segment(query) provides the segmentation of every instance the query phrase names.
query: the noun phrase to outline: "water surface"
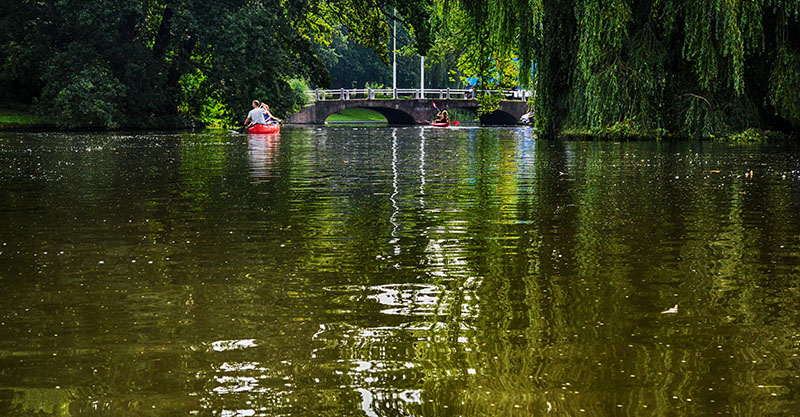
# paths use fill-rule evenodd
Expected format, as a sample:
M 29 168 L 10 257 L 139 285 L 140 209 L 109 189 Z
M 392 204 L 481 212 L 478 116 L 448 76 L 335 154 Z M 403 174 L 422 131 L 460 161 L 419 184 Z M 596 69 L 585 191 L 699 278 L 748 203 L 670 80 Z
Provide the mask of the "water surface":
M 161 416 L 165 415 L 262 416 L 699 415 L 794 415 L 800 407 L 800 158 L 797 145 L 778 143 L 743 145 L 707 142 L 562 142 L 537 140 L 528 128 L 418 128 L 321 127 L 285 129 L 278 135 L 248 137 L 224 134 L 0 134 L 0 414 L 14 416 Z M 660 314 L 676 305 L 676 314 Z

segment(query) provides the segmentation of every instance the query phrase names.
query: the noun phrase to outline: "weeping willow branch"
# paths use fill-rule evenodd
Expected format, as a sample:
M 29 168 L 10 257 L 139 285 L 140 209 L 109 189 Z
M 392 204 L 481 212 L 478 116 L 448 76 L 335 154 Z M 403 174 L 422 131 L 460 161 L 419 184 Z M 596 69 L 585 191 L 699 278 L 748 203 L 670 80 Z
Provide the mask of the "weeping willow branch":
M 475 53 L 481 56 L 470 60 L 477 65 L 481 85 L 490 82 L 488 61 L 500 51 L 512 50 L 518 60 L 518 83 L 535 87 L 536 124 L 541 132 L 552 134 L 566 128 L 598 132 L 621 122 L 640 131 L 665 131 L 693 135 L 718 135 L 738 129 L 769 128 L 800 131 L 800 0 L 756 0 L 750 1 L 698 0 L 689 7 L 680 0 L 459 0 L 459 4 L 465 12 L 476 37 Z M 488 26 L 492 28 L 486 40 L 481 30 Z

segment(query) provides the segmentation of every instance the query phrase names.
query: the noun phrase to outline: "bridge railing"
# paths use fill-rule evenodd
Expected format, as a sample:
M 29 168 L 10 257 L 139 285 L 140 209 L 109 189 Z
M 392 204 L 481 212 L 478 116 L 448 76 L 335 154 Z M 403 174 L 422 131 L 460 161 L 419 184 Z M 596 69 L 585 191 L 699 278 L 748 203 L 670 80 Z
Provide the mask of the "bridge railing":
M 370 100 L 393 99 L 475 99 L 476 90 L 470 89 L 403 89 L 394 89 L 390 88 L 378 89 L 366 88 L 368 89 L 317 89 L 306 92 L 314 101 L 335 100 L 356 100 L 366 99 Z M 498 93 L 502 95 L 508 100 L 517 100 L 524 101 L 533 95 L 531 91 L 523 90 L 487 90 L 491 93 Z

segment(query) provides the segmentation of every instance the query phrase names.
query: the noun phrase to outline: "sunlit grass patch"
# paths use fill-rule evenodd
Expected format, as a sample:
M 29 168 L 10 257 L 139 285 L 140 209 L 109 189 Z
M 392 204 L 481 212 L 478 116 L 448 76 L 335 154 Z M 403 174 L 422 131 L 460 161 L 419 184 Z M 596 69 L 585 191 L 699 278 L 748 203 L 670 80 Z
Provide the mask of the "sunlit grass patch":
M 337 113 L 330 115 L 326 120 L 326 122 L 363 122 L 363 121 L 380 123 L 381 122 L 387 122 L 387 119 L 379 113 L 368 109 L 353 108 L 349 109 L 345 109 Z
M 27 113 L 13 110 L 4 109 L 0 109 L 0 127 L 14 127 L 53 125 L 55 124 L 44 118 Z

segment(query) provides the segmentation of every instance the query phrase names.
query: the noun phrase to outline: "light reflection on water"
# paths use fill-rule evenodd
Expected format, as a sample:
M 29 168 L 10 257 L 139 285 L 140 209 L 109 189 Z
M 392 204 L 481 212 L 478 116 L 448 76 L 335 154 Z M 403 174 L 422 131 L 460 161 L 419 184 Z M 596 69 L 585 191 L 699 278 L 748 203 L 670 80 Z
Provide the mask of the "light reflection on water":
M 277 165 L 280 157 L 280 134 L 271 134 L 267 135 L 249 135 L 247 140 L 248 148 L 248 158 L 250 162 L 250 174 L 254 184 L 261 182 L 266 178 L 275 177 L 277 174 L 273 172 Z
M 0 288 L 6 296 L 0 308 L 0 413 L 7 415 L 376 415 L 791 415 L 800 405 L 800 334 L 796 326 L 800 293 L 800 157 L 794 144 L 733 145 L 707 142 L 539 142 L 529 129 L 438 129 L 414 128 L 285 129 L 280 134 L 254 137 L 219 134 L 0 134 Z M 678 303 L 678 314 L 659 314 Z

